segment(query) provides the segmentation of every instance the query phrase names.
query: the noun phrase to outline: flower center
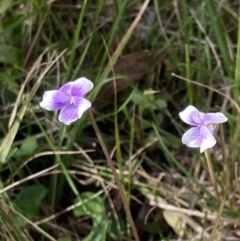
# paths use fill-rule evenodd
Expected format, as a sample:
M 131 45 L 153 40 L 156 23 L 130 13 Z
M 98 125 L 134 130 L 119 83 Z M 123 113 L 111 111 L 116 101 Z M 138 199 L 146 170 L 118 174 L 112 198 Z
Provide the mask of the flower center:
M 192 122 L 198 125 L 200 124 L 204 124 L 202 123 L 203 121 L 203 115 L 197 111 L 195 111 L 191 114 L 191 118 Z
M 71 97 L 70 102 L 71 106 L 72 104 L 75 105 L 75 102 L 74 97 Z
M 206 127 L 210 130 L 213 135 L 217 127 L 217 124 L 215 124 L 209 123 L 211 124 L 207 124 Z

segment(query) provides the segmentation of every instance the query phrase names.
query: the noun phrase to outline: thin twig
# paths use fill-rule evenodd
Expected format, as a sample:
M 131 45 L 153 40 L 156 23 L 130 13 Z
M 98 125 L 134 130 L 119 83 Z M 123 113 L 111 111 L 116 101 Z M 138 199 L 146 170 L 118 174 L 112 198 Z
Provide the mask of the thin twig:
M 129 208 L 127 199 L 119 178 L 115 168 L 108 151 L 102 137 L 100 132 L 96 123 L 93 115 L 91 109 L 89 109 L 88 112 L 90 119 L 91 122 L 95 132 L 103 151 L 109 165 L 111 169 L 115 180 L 118 187 L 119 191 L 124 207 L 126 214 L 129 220 L 130 225 L 133 233 L 133 235 L 136 241 L 140 241 L 135 224 L 134 223 L 131 213 Z
M 199 86 L 203 87 L 212 91 L 219 94 L 220 95 L 224 97 L 230 101 L 234 106 L 237 110 L 239 112 L 240 112 L 240 108 L 237 102 L 229 96 L 218 90 L 208 85 L 203 84 L 199 82 L 188 79 L 174 73 L 172 73 L 172 76 L 174 76 L 179 79 L 192 83 Z
M 26 218 L 26 217 L 16 210 L 10 206 L 9 205 L 9 209 L 14 213 L 23 219 L 37 231 L 47 238 L 49 240 L 54 241 L 58 241 L 55 239 L 42 229 L 40 228 L 30 220 Z
M 90 197 L 86 199 L 79 201 L 76 203 L 64 209 L 59 212 L 52 215 L 41 220 L 35 222 L 34 225 L 38 226 L 38 225 L 49 222 L 50 221 L 53 219 L 54 219 L 65 213 L 73 210 L 78 207 L 79 207 L 88 202 L 92 200 L 100 195 L 105 191 L 101 190 Z
M 9 185 L 2 189 L 0 189 L 0 194 L 1 194 L 16 186 L 21 184 L 34 178 L 38 177 L 51 170 L 57 167 L 60 164 L 56 164 L 52 166 L 43 170 L 33 174 L 27 177 L 13 183 Z

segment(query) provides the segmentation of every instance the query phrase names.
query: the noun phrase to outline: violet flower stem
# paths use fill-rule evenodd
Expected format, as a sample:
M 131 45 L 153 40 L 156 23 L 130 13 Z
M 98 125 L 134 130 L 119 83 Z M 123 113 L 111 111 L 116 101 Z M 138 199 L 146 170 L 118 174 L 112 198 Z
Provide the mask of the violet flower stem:
M 230 190 L 227 188 L 230 188 L 229 178 L 228 165 L 226 156 L 226 152 L 225 145 L 223 127 L 221 123 L 220 126 L 220 139 L 222 152 L 223 168 L 223 194 L 221 202 L 219 208 L 217 216 L 210 236 L 209 241 L 213 241 L 216 232 L 223 212 L 226 199 L 228 190 Z
M 219 204 L 220 204 L 220 197 L 219 192 L 217 187 L 217 183 L 213 167 L 211 160 L 211 159 L 207 150 L 204 151 L 204 152 L 208 168 L 211 180 L 212 185 L 213 185 L 216 196 Z
M 112 160 L 107 149 L 103 139 L 96 123 L 92 112 L 90 108 L 88 111 L 89 117 L 95 132 L 103 151 L 109 165 L 113 174 L 115 181 L 118 187 L 119 191 L 123 204 L 126 214 L 129 220 L 130 225 L 132 230 L 135 241 L 140 241 L 137 230 L 135 225 L 129 208 L 128 203 L 124 190 L 122 186 L 119 178 L 115 168 Z

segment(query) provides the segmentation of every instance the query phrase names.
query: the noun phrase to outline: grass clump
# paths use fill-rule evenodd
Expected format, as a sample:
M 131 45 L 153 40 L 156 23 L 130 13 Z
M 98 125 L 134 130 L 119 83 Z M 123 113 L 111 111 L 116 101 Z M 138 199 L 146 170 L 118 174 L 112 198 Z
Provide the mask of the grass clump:
M 0 240 L 92 240 L 134 240 L 114 178 L 87 114 L 70 126 L 64 126 L 57 120 L 57 113 L 47 112 L 38 106 L 44 91 L 58 88 L 65 83 L 83 75 L 96 84 L 88 98 L 92 103 L 92 111 L 104 142 L 114 163 L 127 198 L 140 240 L 209 240 L 216 220 L 225 186 L 220 144 L 208 150 L 208 155 L 201 155 L 197 149 L 191 149 L 181 144 L 181 137 L 187 127 L 180 122 L 178 113 L 191 103 L 204 112 L 222 112 L 229 118 L 224 130 L 229 178 L 228 193 L 213 240 L 239 240 L 239 210 L 239 121 L 240 41 L 238 1 L 215 1 L 211 0 L 195 1 L 158 1 L 117 1 L 37 1 L 29 0 L 9 1 L 3 0 L 0 5 L 0 108 L 2 113 L 0 117 L 0 215 L 1 225 Z M 213 185 L 206 160 L 211 162 L 216 181 Z M 216 186 L 219 193 L 219 199 L 214 191 Z M 220 143 L 218 134 L 215 139 Z

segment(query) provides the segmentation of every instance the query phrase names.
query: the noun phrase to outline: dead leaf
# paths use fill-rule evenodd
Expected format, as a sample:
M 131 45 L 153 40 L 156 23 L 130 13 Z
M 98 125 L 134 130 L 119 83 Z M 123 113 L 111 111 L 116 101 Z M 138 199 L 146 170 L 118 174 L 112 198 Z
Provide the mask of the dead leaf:
M 139 51 L 139 52 L 128 54 L 120 58 L 117 62 L 114 67 L 113 66 L 115 75 L 123 75 L 127 77 L 128 81 L 125 79 L 116 79 L 116 91 L 117 93 L 123 90 L 130 85 L 129 83 L 133 84 L 139 81 L 147 74 L 149 70 L 153 69 L 154 67 L 162 62 L 165 57 L 166 53 L 161 53 L 157 55 L 150 51 Z M 102 101 L 106 101 L 113 97 L 114 93 L 114 84 L 112 80 L 111 82 L 104 84 L 97 97 L 98 100 Z

